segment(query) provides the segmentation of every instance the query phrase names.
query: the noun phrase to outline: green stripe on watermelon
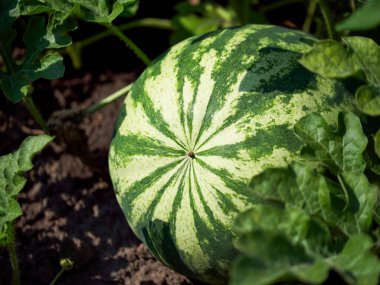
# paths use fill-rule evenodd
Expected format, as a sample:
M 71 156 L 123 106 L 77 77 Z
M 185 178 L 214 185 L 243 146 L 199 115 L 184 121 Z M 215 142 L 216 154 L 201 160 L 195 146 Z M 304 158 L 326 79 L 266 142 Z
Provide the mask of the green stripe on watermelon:
M 251 25 L 238 28 L 226 29 L 186 40 L 173 47 L 150 66 L 135 83 L 121 110 L 109 155 L 110 171 L 117 197 L 132 229 L 141 240 L 147 244 L 158 259 L 174 269 L 193 278 L 212 283 L 225 283 L 229 264 L 237 254 L 232 245 L 231 225 L 236 214 L 255 204 L 255 198 L 246 196 L 245 187 L 252 177 L 268 167 L 283 166 L 292 159 L 297 159 L 301 145 L 292 130 L 295 123 L 309 112 L 318 112 L 331 124 L 339 111 L 352 109 L 350 95 L 339 82 L 322 78 L 307 71 L 297 61 L 316 39 L 304 33 L 274 26 Z

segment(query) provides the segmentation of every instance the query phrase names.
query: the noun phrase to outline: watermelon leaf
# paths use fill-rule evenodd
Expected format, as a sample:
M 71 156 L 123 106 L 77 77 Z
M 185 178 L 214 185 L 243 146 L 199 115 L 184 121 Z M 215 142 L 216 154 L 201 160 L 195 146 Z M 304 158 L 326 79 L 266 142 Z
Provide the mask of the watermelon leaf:
M 370 231 L 376 206 L 378 188 L 370 183 L 364 173 L 366 165 L 363 155 L 368 141 L 363 132 L 359 118 L 351 112 L 341 112 L 338 117 L 338 128 L 333 130 L 319 114 L 313 113 L 302 118 L 294 127 L 295 131 L 299 138 L 307 144 L 306 152 L 308 156 L 306 162 L 294 161 L 284 168 L 269 168 L 252 178 L 248 191 L 259 202 L 253 208 L 239 215 L 235 221 L 234 231 L 237 236 L 234 246 L 244 254 L 236 262 L 232 270 L 231 281 L 232 285 L 253 284 L 272 284 L 276 282 L 297 281 L 310 284 L 320 284 L 326 281 L 330 270 L 334 270 L 349 284 L 376 284 L 380 274 L 380 262 L 372 252 L 373 242 L 367 235 Z M 317 160 L 323 168 L 314 166 Z M 311 164 L 310 156 L 314 157 Z
M 368 115 L 375 116 L 379 116 L 380 114 L 380 88 L 370 85 L 364 85 L 360 87 L 359 87 L 356 92 L 356 97 L 358 108 L 364 113 Z
M 366 1 L 364 5 L 359 8 L 349 17 L 336 25 L 336 30 L 339 32 L 346 30 L 358 31 L 371 29 L 376 27 L 376 26 L 380 25 L 380 12 L 379 14 L 380 6 L 380 1 L 376 0 L 371 1 Z
M 328 78 L 345 78 L 354 76 L 367 82 L 367 84 L 363 85 L 356 90 L 356 99 L 358 107 L 364 114 L 375 116 L 380 115 L 380 48 L 372 39 L 363 37 L 342 37 L 343 44 L 332 40 L 321 41 L 316 43 L 310 51 L 304 54 L 300 61 L 303 66 L 313 72 Z
M 0 50 L 0 54 L 6 64 L 7 71 L 0 74 L 0 87 L 4 93 L 12 102 L 16 103 L 22 100 L 28 93 L 30 89 L 30 82 L 40 78 L 51 79 L 59 78 L 63 75 L 64 71 L 63 59 L 61 55 L 53 53 L 47 54 L 43 54 L 46 49 L 53 48 L 60 48 L 71 44 L 71 39 L 65 34 L 75 28 L 71 20 L 64 23 L 58 23 L 54 18 L 50 18 L 47 24 L 44 17 L 40 16 L 36 16 L 29 19 L 26 30 L 23 35 L 23 39 L 26 50 L 26 55 L 22 62 L 18 65 L 12 58 L 12 50 L 11 46 L 16 34 L 9 26 L 3 25 L 9 29 L 0 31 L 0 42 L 4 41 L 4 46 Z
M 275 234 L 269 231 L 263 232 L 252 231 L 239 238 L 238 245 L 242 248 L 245 255 L 238 258 L 235 262 L 232 268 L 230 283 L 232 285 L 244 285 L 255 284 L 264 285 L 287 281 L 298 281 L 309 284 L 321 284 L 326 281 L 330 270 L 332 269 L 339 273 L 348 284 L 357 285 L 357 284 L 376 285 L 380 274 L 380 262 L 376 256 L 371 251 L 373 244 L 372 240 L 366 235 L 362 234 L 358 234 L 351 237 L 346 243 L 340 252 L 332 252 L 325 256 L 315 255 L 311 255 L 307 253 L 303 245 L 303 241 L 296 243 L 291 243 L 287 237 L 281 234 Z
M 53 138 L 47 135 L 41 135 L 39 136 L 32 136 L 25 139 L 18 150 L 16 152 L 0 157 L 0 244 L 2 239 L 6 237 L 7 224 L 11 222 L 22 214 L 21 209 L 16 199 L 17 194 L 22 190 L 26 182 L 26 178 L 22 174 L 32 169 L 32 158 L 45 147 Z
M 360 232 L 358 230 L 359 226 L 356 222 L 355 215 L 347 206 L 349 202 L 345 191 L 332 181 L 324 176 L 318 173 L 308 165 L 298 162 L 293 162 L 288 168 L 271 168 L 254 177 L 250 184 L 249 190 L 250 194 L 258 198 L 258 200 L 265 204 L 276 205 L 287 208 L 296 208 L 301 210 L 311 216 L 318 216 L 327 225 L 348 236 Z
M 121 0 L 113 1 L 103 0 L 99 1 L 83 0 L 56 1 L 20 0 L 20 8 L 23 15 L 33 15 L 43 13 L 48 13 L 54 15 L 54 18 L 62 22 L 72 15 L 78 18 L 80 18 L 86 21 L 101 23 L 111 23 L 117 16 L 131 16 L 136 13 L 139 0 Z
M 77 27 L 76 19 L 79 18 L 87 21 L 101 23 L 111 23 L 117 16 L 131 16 L 135 14 L 138 6 L 138 0 L 99 1 L 81 0 L 59 1 L 53 1 L 21 0 L 17 1 L 12 0 L 8 0 L 0 2 L 0 55 L 4 62 L 6 67 L 6 71 L 0 71 L 0 87 L 8 98 L 15 103 L 20 102 L 29 92 L 31 88 L 30 83 L 40 78 L 51 79 L 55 79 L 63 76 L 64 70 L 63 57 L 56 53 L 45 54 L 47 49 L 58 49 L 69 45 L 73 42 L 71 38 L 67 33 L 73 30 Z M 20 64 L 16 63 L 12 57 L 12 44 L 16 36 L 16 31 L 12 29 L 13 23 L 17 20 L 19 16 L 27 16 L 31 16 L 28 21 L 26 30 L 23 35 L 23 40 L 26 50 L 26 55 Z M 42 16 L 43 13 L 47 13 L 48 17 Z
M 380 262 L 377 256 L 372 251 L 374 244 L 372 240 L 368 235 L 362 234 L 357 234 L 349 239 L 340 253 L 334 257 L 331 257 L 329 261 L 337 272 L 338 271 L 348 284 L 367 285 L 374 284 L 378 284 L 380 272 Z
M 321 40 L 323 41 L 316 42 L 311 50 L 303 55 L 300 62 L 304 67 L 313 72 L 328 78 L 346 78 L 350 76 L 358 75 L 361 70 L 361 64 L 355 53 L 348 52 L 347 47 L 337 41 L 331 40 Z
M 375 147 L 375 152 L 380 159 L 380 128 L 375 135 L 374 137 Z
M 376 86 L 380 86 L 380 47 L 372 39 L 368 38 L 355 36 L 356 37 L 342 37 L 343 44 L 332 40 L 328 40 L 316 42 L 311 50 L 303 55 L 300 62 L 303 66 L 313 72 L 328 78 L 345 78 L 355 75 L 361 77 L 360 75 L 364 74 L 368 82 Z
M 361 126 L 360 119 L 352 113 L 348 112 L 340 112 L 338 119 L 338 129 L 334 132 L 329 128 L 325 120 L 318 114 L 311 114 L 301 119 L 294 127 L 296 134 L 313 150 L 315 155 L 322 163 L 328 167 L 332 174 L 336 175 L 340 186 L 347 198 L 347 205 L 351 210 L 355 217 L 359 232 L 368 231 L 372 221 L 372 214 L 377 195 L 377 189 L 375 185 L 370 184 L 364 173 L 366 166 L 363 153 L 367 145 L 368 139 L 364 134 Z

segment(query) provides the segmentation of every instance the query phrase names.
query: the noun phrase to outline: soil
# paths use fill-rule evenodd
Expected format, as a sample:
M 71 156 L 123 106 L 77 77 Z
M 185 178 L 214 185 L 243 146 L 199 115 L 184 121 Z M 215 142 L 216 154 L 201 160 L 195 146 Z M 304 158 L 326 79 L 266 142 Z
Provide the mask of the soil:
M 37 285 L 49 284 L 60 270 L 60 259 L 69 258 L 74 262 L 74 268 L 63 273 L 56 284 L 132 284 L 162 284 L 171 285 L 200 284 L 176 273 L 154 259 L 149 251 L 134 235 L 116 201 L 108 171 L 107 157 L 115 120 L 123 100 L 122 98 L 83 120 L 65 122 L 52 129 L 57 138 L 42 152 L 34 158 L 34 169 L 26 174 L 28 182 L 18 197 L 24 214 L 16 222 L 16 244 L 20 265 L 22 284 Z M 63 78 L 51 81 L 41 80 L 34 83 L 33 95 L 37 106 L 45 118 L 49 118 L 54 111 L 89 106 L 136 79 L 144 67 L 140 62 L 118 39 L 109 38 L 93 48 L 84 50 L 82 56 L 83 66 L 80 71 L 73 70 L 67 57 L 65 63 L 67 69 Z M 43 133 L 23 104 L 12 104 L 0 95 L 0 156 L 17 149 L 26 136 Z M 152 59 L 163 52 L 169 45 L 169 33 L 147 30 L 145 34 L 140 31 L 131 32 L 131 36 L 141 46 L 149 47 L 148 54 Z M 11 284 L 11 271 L 7 251 L 0 249 L 0 285 Z M 89 34 L 94 33 L 85 26 L 78 30 Z M 145 17 L 156 16 L 144 10 L 141 15 Z M 73 37 L 84 38 L 82 33 Z M 111 47 L 113 52 L 105 52 Z M 150 38 L 150 42 L 142 42 Z
M 135 236 L 127 224 L 124 216 L 116 201 L 107 168 L 107 155 L 115 120 L 122 101 L 121 99 L 77 124 L 66 123 L 63 134 L 57 134 L 57 138 L 64 138 L 65 141 L 56 140 L 34 159 L 35 168 L 27 174 L 28 182 L 18 198 L 24 213 L 17 221 L 17 247 L 22 275 L 22 284 L 49 284 L 60 269 L 59 261 L 63 258 L 69 258 L 74 261 L 74 268 L 64 273 L 57 284 L 194 284 L 189 280 L 174 272 L 155 260 L 148 250 Z M 46 117 L 53 110 L 81 106 L 88 106 L 136 79 L 137 71 L 126 73 L 118 73 L 106 72 L 96 75 L 85 73 L 78 77 L 55 80 L 51 82 L 45 81 L 36 84 L 34 93 L 41 97 L 36 101 Z M 41 133 L 23 105 L 13 105 L 2 98 L 0 116 L 0 155 L 5 154 L 17 148 L 26 136 Z M 10 284 L 10 272 L 7 253 L 3 249 L 0 259 L 0 284 Z

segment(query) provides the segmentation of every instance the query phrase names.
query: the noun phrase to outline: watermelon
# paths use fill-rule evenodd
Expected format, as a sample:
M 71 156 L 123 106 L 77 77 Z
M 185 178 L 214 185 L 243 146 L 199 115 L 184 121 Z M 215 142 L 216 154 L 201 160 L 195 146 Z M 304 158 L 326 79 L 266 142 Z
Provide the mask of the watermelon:
M 132 230 L 149 248 L 156 258 L 175 270 L 192 278 L 215 284 L 227 282 L 228 268 L 237 253 L 232 244 L 233 237 L 231 231 L 233 220 L 238 213 L 255 204 L 255 198 L 246 194 L 246 186 L 254 175 L 269 167 L 285 166 L 290 160 L 299 158 L 300 143 L 293 131 L 294 124 L 308 112 L 318 112 L 330 123 L 335 121 L 339 110 L 350 110 L 350 94 L 340 82 L 323 78 L 304 69 L 298 61 L 304 52 L 317 40 L 310 35 L 297 31 L 269 25 L 248 25 L 242 27 L 225 29 L 187 39 L 171 48 L 144 71 L 134 84 L 121 109 L 110 148 L 109 161 L 110 172 L 117 198 Z

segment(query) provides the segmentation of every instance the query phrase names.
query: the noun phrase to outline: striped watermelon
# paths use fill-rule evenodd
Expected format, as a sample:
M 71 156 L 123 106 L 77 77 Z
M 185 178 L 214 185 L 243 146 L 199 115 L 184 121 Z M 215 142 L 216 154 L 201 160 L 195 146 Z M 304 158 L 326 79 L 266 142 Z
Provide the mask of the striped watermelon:
M 231 225 L 236 214 L 253 204 L 255 199 L 246 196 L 245 187 L 253 175 L 270 166 L 283 166 L 291 159 L 296 158 L 301 145 L 293 132 L 293 125 L 308 112 L 315 111 L 321 114 L 330 122 L 334 121 L 339 110 L 350 108 L 348 93 L 338 82 L 322 78 L 307 71 L 297 62 L 302 53 L 310 48 L 315 39 L 308 34 L 274 26 L 249 25 L 243 27 L 226 29 L 188 39 L 173 47 L 148 67 L 135 83 L 121 110 L 109 154 L 110 172 L 118 200 L 134 232 L 150 249 L 157 259 L 182 274 L 210 283 L 226 283 L 229 264 L 236 254 L 232 244 Z

